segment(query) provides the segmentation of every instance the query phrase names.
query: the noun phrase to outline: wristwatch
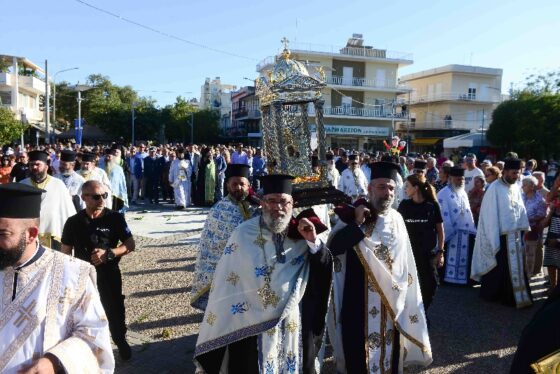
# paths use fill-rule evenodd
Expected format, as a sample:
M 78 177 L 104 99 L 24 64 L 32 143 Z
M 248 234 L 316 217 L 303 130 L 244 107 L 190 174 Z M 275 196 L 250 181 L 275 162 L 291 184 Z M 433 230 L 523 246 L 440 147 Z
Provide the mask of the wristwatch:
M 107 249 L 106 252 L 106 261 L 109 262 L 113 261 L 116 257 L 115 254 L 112 249 Z

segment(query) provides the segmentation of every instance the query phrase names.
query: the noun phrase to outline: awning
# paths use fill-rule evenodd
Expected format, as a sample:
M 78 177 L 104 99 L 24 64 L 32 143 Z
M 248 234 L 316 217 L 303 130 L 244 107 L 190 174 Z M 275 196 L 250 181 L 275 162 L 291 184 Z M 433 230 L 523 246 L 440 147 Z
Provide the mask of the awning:
M 452 149 L 459 148 L 467 148 L 488 146 L 492 146 L 486 138 L 486 133 L 483 134 L 479 132 L 474 133 L 468 133 L 445 139 L 444 142 L 444 148 Z
M 424 145 L 429 146 L 434 145 L 439 141 L 443 139 L 441 138 L 417 138 L 412 141 L 412 143 L 415 145 Z

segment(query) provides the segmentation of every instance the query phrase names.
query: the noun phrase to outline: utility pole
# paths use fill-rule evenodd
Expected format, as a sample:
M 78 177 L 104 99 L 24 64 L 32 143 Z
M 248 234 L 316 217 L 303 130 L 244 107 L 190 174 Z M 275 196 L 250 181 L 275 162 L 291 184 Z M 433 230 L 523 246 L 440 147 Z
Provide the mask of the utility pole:
M 485 116 L 485 110 L 483 107 L 482 112 L 482 124 L 481 139 L 481 143 L 480 147 L 482 147 L 484 140 L 484 134 Z
M 45 60 L 45 143 L 48 144 L 50 143 L 50 131 L 49 126 L 50 112 L 49 89 L 48 65 L 48 62 L 49 61 Z
M 137 103 L 133 101 L 132 106 L 132 131 L 131 135 L 132 141 L 132 145 L 135 145 L 135 108 Z
M 194 112 L 191 112 L 191 122 L 190 120 L 191 128 L 191 132 L 190 143 L 193 144 L 194 144 L 193 139 L 194 120 Z

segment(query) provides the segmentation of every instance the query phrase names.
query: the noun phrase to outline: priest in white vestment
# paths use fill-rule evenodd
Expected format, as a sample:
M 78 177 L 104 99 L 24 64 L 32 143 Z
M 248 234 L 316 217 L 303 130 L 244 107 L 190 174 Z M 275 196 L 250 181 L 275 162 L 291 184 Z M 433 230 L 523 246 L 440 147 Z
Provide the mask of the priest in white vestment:
M 502 177 L 491 184 L 485 192 L 481 207 L 472 261 L 471 278 L 481 283 L 481 297 L 488 301 L 497 301 L 504 304 L 520 308 L 532 305 L 531 291 L 524 267 L 524 232 L 530 229 L 529 221 L 527 216 L 520 189 L 517 184 L 522 162 L 518 159 L 505 159 Z
M 112 196 L 112 189 L 111 182 L 108 177 L 107 173 L 102 169 L 96 166 L 95 161 L 96 163 L 97 156 L 92 153 L 83 153 L 81 165 L 80 174 L 86 181 L 93 180 L 100 182 L 106 187 L 106 191 Z M 108 199 L 106 202 L 106 206 L 108 209 L 112 209 L 112 199 Z
M 76 213 L 76 210 L 64 183 L 58 179 L 47 174 L 48 168 L 47 160 L 49 156 L 45 151 L 32 151 L 28 153 L 29 159 L 29 169 L 30 177 L 19 182 L 27 185 L 36 187 L 45 191 L 43 194 L 41 202 L 41 220 L 39 229 L 40 231 L 39 239 L 41 244 L 60 251 L 62 231 L 65 223 L 68 218 Z
M 249 166 L 245 164 L 231 164 L 226 171 L 227 180 L 226 185 L 228 194 L 210 209 L 201 235 L 195 268 L 195 273 L 191 291 L 191 305 L 195 308 L 204 311 L 207 305 L 209 292 L 217 263 L 221 257 L 228 240 L 234 229 L 245 221 L 253 217 L 256 209 L 247 199 L 250 187 L 249 178 Z
M 95 285 L 95 269 L 89 264 L 45 247 L 38 243 L 40 206 L 42 190 L 24 184 L 12 183 L 0 186 L 0 284 L 4 290 L 0 299 L 0 372 L 4 374 L 58 372 L 71 374 L 92 373 L 113 373 L 115 364 L 109 338 L 108 322 Z
M 445 254 L 444 281 L 450 283 L 466 285 L 470 277 L 470 269 L 472 257 L 471 235 L 476 235 L 476 229 L 467 194 L 464 188 L 465 184 L 464 173 L 464 169 L 460 167 L 452 167 L 449 173 L 449 183 L 437 195 L 444 224 L 445 240 Z
M 233 374 L 282 373 L 319 373 L 318 354 L 322 346 L 326 312 L 331 286 L 332 260 L 328 250 L 316 235 L 327 228 L 310 209 L 303 212 L 296 219 L 292 218 L 293 199 L 291 195 L 291 181 L 293 177 L 282 175 L 270 175 L 261 177 L 264 192 L 262 216 L 245 221 L 234 230 L 217 265 L 204 318 L 201 324 L 195 351 L 195 358 L 200 370 L 208 374 L 227 373 Z
M 334 228 L 328 245 L 334 257 L 333 298 L 329 309 L 328 328 L 338 373 L 403 373 L 405 368 L 417 365 L 426 366 L 432 362 L 432 353 L 415 261 L 405 224 L 400 214 L 392 208 L 399 165 L 391 162 L 381 161 L 372 165 L 372 180 L 369 186 L 369 202 L 362 199 L 341 210 L 337 209 L 340 219 Z
M 185 153 L 183 148 L 178 148 L 176 152 L 177 158 L 171 162 L 169 173 L 168 180 L 174 191 L 174 197 L 176 209 L 180 210 L 192 206 L 191 197 L 191 177 L 195 172 L 193 166 L 188 158 L 185 158 Z
M 113 148 L 106 151 L 105 160 L 105 171 L 110 182 L 110 189 L 112 206 L 112 210 L 116 211 L 123 214 L 125 213 L 129 206 L 128 201 L 128 195 L 125 175 L 123 169 L 119 164 L 120 160 L 119 156 L 120 152 L 118 148 Z
M 334 155 L 332 154 L 328 154 L 326 155 L 327 165 L 327 180 L 332 187 L 338 188 L 339 184 L 340 174 L 335 166 L 334 159 Z
M 81 210 L 85 208 L 85 204 L 81 198 L 81 191 L 82 187 L 86 180 L 74 170 L 76 157 L 77 156 L 76 152 L 69 150 L 63 150 L 61 153 L 59 168 L 59 173 L 54 176 L 56 178 L 62 181 L 65 185 L 70 195 L 76 211 Z

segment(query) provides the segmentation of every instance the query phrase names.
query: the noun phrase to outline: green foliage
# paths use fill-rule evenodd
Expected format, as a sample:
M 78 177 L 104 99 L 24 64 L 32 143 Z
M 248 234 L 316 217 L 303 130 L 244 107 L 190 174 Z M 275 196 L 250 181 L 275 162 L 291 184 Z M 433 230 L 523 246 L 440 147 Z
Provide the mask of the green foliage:
M 19 138 L 21 134 L 25 127 L 21 122 L 15 119 L 14 115 L 8 108 L 0 107 L 0 144 L 4 144 L 9 143 L 15 139 Z
M 560 155 L 560 74 L 555 73 L 545 75 L 528 77 L 527 85 L 524 89 L 513 93 L 512 99 L 501 103 L 493 113 L 492 121 L 487 134 L 488 139 L 494 144 L 501 147 L 504 151 L 515 150 L 525 157 L 547 158 Z

